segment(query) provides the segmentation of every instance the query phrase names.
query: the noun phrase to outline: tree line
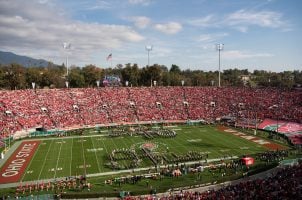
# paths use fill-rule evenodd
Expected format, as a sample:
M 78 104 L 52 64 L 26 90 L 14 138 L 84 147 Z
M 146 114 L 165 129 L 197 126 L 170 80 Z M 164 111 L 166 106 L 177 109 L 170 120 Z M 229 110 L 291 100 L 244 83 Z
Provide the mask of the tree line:
M 32 88 L 33 81 L 37 88 L 61 88 L 66 87 L 64 82 L 68 81 L 70 87 L 76 88 L 89 87 L 95 87 L 98 80 L 102 81 L 105 76 L 112 75 L 120 77 L 123 86 L 127 80 L 129 86 L 149 86 L 156 81 L 156 85 L 161 86 L 180 86 L 184 83 L 184 86 L 218 86 L 218 71 L 189 70 L 191 69 L 181 70 L 179 66 L 173 64 L 170 68 L 163 65 L 155 64 L 151 66 L 140 67 L 136 64 L 129 63 L 124 65 L 120 64 L 113 68 L 101 68 L 94 65 L 87 65 L 84 67 L 70 66 L 68 76 L 66 76 L 66 68 L 64 64 L 60 65 L 56 65 L 49 63 L 47 67 L 26 67 L 13 63 L 8 65 L 0 65 L 0 88 L 5 89 L 21 89 Z M 255 70 L 251 73 L 246 69 L 233 69 L 226 69 L 221 72 L 221 86 L 233 86 L 238 87 L 242 86 L 253 87 L 274 87 L 291 88 L 295 86 L 302 85 L 302 71 L 297 70 L 293 71 L 273 72 L 262 70 Z

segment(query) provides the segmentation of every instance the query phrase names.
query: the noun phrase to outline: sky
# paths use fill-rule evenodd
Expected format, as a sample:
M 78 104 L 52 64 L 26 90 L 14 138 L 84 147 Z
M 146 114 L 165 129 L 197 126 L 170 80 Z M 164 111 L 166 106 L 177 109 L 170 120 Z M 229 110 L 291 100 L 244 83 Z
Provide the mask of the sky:
M 288 70 L 302 70 L 301 48 L 302 42 L 302 0 L 296 0 L 63 0 L 0 0 L 0 50 L 46 60 L 59 64 L 65 63 L 66 57 L 68 57 L 69 65 L 83 66 L 91 64 L 104 68 L 119 64 L 136 63 L 141 67 L 148 65 L 148 52 L 145 46 L 152 46 L 149 56 L 150 65 L 157 64 L 164 65 L 170 68 L 173 63 L 183 69 L 211 71 L 218 69 L 219 57 L 215 44 L 225 44 L 221 54 L 221 70 L 233 68 L 253 70 L 265 70 L 278 72 Z M 69 48 L 63 48 L 64 43 L 70 44 Z M 112 59 L 106 60 L 108 54 L 112 54 Z

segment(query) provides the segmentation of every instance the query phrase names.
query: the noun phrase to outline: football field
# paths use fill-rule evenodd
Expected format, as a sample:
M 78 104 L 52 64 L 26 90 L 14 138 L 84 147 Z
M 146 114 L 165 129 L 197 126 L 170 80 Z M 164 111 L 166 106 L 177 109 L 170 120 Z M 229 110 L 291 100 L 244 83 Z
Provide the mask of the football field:
M 246 139 L 217 129 L 217 127 L 209 126 L 174 126 L 168 128 L 173 130 L 177 133 L 176 137 L 167 138 L 157 137 L 151 139 L 147 139 L 141 135 L 123 135 L 119 137 L 110 137 L 105 131 L 100 134 L 95 134 L 80 136 L 34 139 L 39 141 L 39 145 L 27 166 L 22 176 L 20 181 L 28 181 L 49 179 L 79 175 L 97 174 L 117 170 L 109 167 L 110 163 L 109 155 L 115 150 L 130 149 L 141 159 L 136 167 L 139 168 L 154 166 L 150 159 L 145 156 L 142 147 L 150 148 L 154 155 L 166 157 L 160 164 L 168 164 L 167 160 L 173 160 L 178 157 L 185 157 L 190 152 L 196 152 L 204 159 L 222 158 L 226 156 L 241 156 L 247 154 L 252 154 L 268 150 L 262 146 Z M 121 155 L 121 159 L 116 160 L 120 166 L 128 166 L 131 161 L 124 158 L 125 156 Z

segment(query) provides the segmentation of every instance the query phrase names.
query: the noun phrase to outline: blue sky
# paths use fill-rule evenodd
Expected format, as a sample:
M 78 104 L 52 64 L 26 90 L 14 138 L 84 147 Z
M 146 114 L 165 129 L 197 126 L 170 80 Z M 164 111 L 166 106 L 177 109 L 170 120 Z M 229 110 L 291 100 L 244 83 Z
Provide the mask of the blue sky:
M 70 65 L 84 66 L 88 64 L 94 64 L 100 67 L 111 67 L 111 62 L 106 60 L 107 56 L 112 53 L 112 65 L 131 63 L 136 63 L 141 67 L 146 66 L 148 61 L 145 45 L 154 45 L 150 55 L 150 64 L 156 63 L 170 67 L 174 63 L 183 69 L 218 70 L 218 53 L 215 49 L 215 44 L 224 43 L 224 49 L 221 55 L 222 69 L 236 68 L 253 70 L 260 69 L 273 71 L 294 70 L 302 70 L 301 52 L 302 41 L 301 37 L 302 33 L 302 1 L 298 0 L 83 0 L 79 1 L 75 0 L 0 0 L 0 49 L 4 51 L 11 51 L 18 54 L 41 58 L 60 64 L 64 62 L 68 54 Z M 65 51 L 63 47 L 63 42 L 71 42 L 71 48 Z

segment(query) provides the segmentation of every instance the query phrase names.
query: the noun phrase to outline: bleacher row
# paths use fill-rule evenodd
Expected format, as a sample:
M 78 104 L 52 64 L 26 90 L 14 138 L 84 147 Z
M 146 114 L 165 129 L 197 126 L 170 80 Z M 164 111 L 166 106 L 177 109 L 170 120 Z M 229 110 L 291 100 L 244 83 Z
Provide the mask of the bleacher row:
M 77 126 L 116 123 L 122 123 L 144 121 L 179 120 L 197 120 L 202 119 L 208 121 L 218 118 L 229 115 L 240 117 L 248 117 L 255 120 L 256 115 L 258 119 L 271 118 L 302 123 L 302 91 L 287 91 L 271 88 L 261 89 L 239 88 L 195 87 L 106 87 L 104 88 L 77 88 L 29 90 L 16 90 L 12 91 L 4 90 L 0 90 L 0 132 L 2 137 L 17 131 L 38 127 L 43 127 L 46 129 L 63 128 Z
M 289 138 L 292 143 L 295 144 L 301 145 L 302 143 L 302 124 L 298 123 L 291 122 L 279 120 L 278 121 L 270 119 L 265 119 L 259 124 L 258 128 L 261 129 L 269 131 L 276 131 L 279 133 L 283 134 L 288 138 Z

